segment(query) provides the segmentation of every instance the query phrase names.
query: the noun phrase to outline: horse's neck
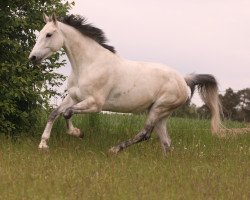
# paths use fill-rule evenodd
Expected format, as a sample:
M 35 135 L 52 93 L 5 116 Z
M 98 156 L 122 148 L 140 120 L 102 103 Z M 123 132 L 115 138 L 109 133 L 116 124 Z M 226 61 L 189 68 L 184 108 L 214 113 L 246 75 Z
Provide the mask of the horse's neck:
M 71 64 L 72 68 L 73 71 L 77 73 L 79 72 L 79 67 L 87 67 L 89 66 L 98 59 L 98 55 L 102 54 L 107 51 L 93 40 L 83 35 L 72 27 L 69 26 L 64 24 L 60 23 L 61 30 L 64 36 L 65 43 L 64 44 L 64 48 Z

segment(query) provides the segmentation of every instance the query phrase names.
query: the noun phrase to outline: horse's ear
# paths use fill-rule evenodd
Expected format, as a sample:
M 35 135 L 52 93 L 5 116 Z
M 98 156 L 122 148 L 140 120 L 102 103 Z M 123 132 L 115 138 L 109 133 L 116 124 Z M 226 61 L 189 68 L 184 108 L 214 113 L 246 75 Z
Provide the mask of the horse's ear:
M 49 22 L 50 20 L 48 16 L 44 13 L 43 14 L 43 18 L 45 23 Z
M 52 20 L 55 25 L 57 25 L 57 19 L 55 13 L 53 13 L 52 16 Z

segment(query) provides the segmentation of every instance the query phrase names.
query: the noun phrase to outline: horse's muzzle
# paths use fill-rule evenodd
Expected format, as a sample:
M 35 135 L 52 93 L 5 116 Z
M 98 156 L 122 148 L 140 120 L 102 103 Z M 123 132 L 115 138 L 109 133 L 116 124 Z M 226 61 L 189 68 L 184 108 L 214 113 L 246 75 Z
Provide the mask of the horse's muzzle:
M 42 59 L 41 59 L 38 57 L 34 55 L 31 55 L 29 58 L 29 60 L 34 64 L 32 65 L 37 65 L 41 63 Z

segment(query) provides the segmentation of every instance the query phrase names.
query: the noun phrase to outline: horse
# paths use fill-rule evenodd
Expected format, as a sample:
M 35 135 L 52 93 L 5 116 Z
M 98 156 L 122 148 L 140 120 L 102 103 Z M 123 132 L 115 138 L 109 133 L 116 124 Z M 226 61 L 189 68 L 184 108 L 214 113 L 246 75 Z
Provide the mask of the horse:
M 70 14 L 58 19 L 54 13 L 49 17 L 44 14 L 44 19 L 45 25 L 40 32 L 38 39 L 29 56 L 29 60 L 35 65 L 39 64 L 45 59 L 62 48 L 65 50 L 71 64 L 72 72 L 68 79 L 68 84 L 67 86 L 68 94 L 57 108 L 53 110 L 50 114 L 39 145 L 39 149 L 47 149 L 52 127 L 55 120 L 59 115 L 63 115 L 66 121 L 68 134 L 79 137 L 83 137 L 83 132 L 73 126 L 71 119 L 72 115 L 83 113 L 94 113 L 103 111 L 107 111 L 127 113 L 146 112 L 147 116 L 144 126 L 135 136 L 110 148 L 109 152 L 115 154 L 123 150 L 129 146 L 149 139 L 154 130 L 158 135 L 164 155 L 171 149 L 171 140 L 167 131 L 166 122 L 173 111 L 183 105 L 191 99 L 194 92 L 197 89 L 202 99 L 211 112 L 211 133 L 219 136 L 221 123 L 220 114 L 220 102 L 218 96 L 218 83 L 214 76 L 210 74 L 192 74 L 185 76 L 182 75 L 172 68 L 158 63 L 132 61 L 122 58 L 116 53 L 115 48 L 107 44 L 106 36 L 102 30 L 88 23 L 83 16 Z

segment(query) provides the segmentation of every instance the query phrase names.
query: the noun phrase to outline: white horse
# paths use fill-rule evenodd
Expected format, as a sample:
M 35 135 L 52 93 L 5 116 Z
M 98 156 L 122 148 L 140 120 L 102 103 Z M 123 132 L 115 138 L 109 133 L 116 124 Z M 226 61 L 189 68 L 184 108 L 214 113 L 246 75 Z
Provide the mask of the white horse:
M 64 48 L 72 66 L 72 72 L 68 80 L 68 94 L 61 104 L 50 114 L 47 124 L 41 138 L 39 148 L 44 149 L 48 148 L 47 143 L 50 137 L 52 127 L 56 118 L 61 114 L 65 117 L 67 124 L 68 134 L 81 137 L 83 132 L 73 126 L 70 120 L 71 116 L 76 113 L 90 113 L 104 111 L 110 111 L 128 113 L 148 111 L 147 119 L 143 128 L 133 138 L 123 142 L 111 148 L 109 152 L 116 153 L 133 144 L 149 139 L 152 131 L 155 130 L 159 137 L 164 154 L 169 150 L 171 141 L 166 128 L 166 120 L 175 109 L 181 106 L 191 98 L 195 88 L 197 87 L 202 98 L 209 108 L 211 112 L 211 129 L 212 133 L 219 133 L 220 123 L 220 106 L 218 96 L 218 89 L 216 79 L 211 75 L 205 74 L 201 75 L 194 74 L 184 77 L 173 69 L 164 65 L 155 63 L 130 61 L 122 58 L 116 54 L 114 48 L 106 44 L 106 40 L 103 31 L 87 23 L 83 17 L 74 15 L 70 15 L 58 20 L 54 14 L 50 17 L 44 15 L 44 19 L 46 24 L 41 31 L 36 43 L 29 57 L 34 64 L 38 64 L 58 50 Z M 191 89 L 191 97 L 189 95 Z

